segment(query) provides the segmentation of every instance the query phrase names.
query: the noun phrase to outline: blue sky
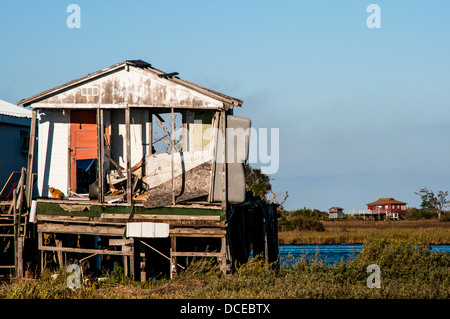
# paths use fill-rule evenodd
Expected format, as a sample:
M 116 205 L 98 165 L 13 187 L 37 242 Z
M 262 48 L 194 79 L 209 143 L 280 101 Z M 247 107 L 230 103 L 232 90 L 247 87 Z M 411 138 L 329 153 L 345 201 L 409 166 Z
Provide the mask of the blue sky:
M 182 78 L 244 100 L 243 108 L 236 111 L 236 115 L 250 117 L 256 128 L 280 127 L 280 169 L 272 176 L 275 192 L 289 191 L 289 198 L 284 206 L 289 209 L 307 207 L 325 210 L 332 206 L 341 206 L 347 211 L 365 209 L 365 204 L 381 197 L 393 197 L 417 208 L 420 204 L 419 197 L 413 193 L 424 187 L 434 190 L 450 190 L 450 25 L 450 1 L 331 1 L 50 1 L 3 1 L 0 6 L 0 99 L 15 103 L 21 99 L 127 59 L 142 59 L 167 72 L 179 72 Z M 81 7 L 81 29 L 68 29 L 66 7 L 73 2 Z M 381 29 L 368 29 L 366 7 L 372 3 L 378 4 L 381 9 Z

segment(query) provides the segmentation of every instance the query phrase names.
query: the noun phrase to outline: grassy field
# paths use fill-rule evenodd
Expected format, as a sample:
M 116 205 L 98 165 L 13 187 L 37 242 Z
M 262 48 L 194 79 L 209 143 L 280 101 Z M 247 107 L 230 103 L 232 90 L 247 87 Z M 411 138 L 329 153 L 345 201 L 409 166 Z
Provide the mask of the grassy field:
M 354 259 L 346 263 L 327 264 L 318 260 L 301 259 L 295 264 L 281 267 L 278 271 L 273 271 L 260 260 L 255 259 L 240 268 L 232 275 L 223 275 L 215 263 L 210 263 L 210 259 L 201 259 L 176 276 L 173 280 L 164 279 L 135 282 L 124 276 L 122 268 L 118 267 L 112 272 L 104 273 L 105 280 L 101 281 L 84 282 L 81 288 L 71 290 L 67 285 L 67 274 L 64 269 L 59 271 L 57 278 L 48 270 L 43 271 L 38 278 L 14 280 L 0 286 L 0 298 L 7 299 L 148 299 L 210 299 L 214 298 L 229 299 L 245 298 L 252 299 L 316 299 L 321 298 L 336 299 L 450 299 L 450 255 L 445 253 L 431 252 L 428 248 L 428 244 L 450 244 L 450 223 L 430 220 L 382 222 L 338 220 L 340 221 L 320 221 L 321 225 L 302 221 L 296 224 L 302 227 L 312 227 L 318 230 L 284 230 L 279 233 L 280 244 L 330 244 L 363 243 L 363 251 Z M 381 288 L 368 288 L 367 283 L 367 267 L 373 263 L 381 267 Z
M 319 299 L 323 298 L 338 299 L 392 299 L 407 298 L 446 299 L 450 298 L 450 255 L 444 253 L 430 252 L 426 244 L 417 240 L 412 242 L 403 240 L 381 239 L 370 239 L 364 245 L 363 251 L 353 260 L 347 263 L 338 263 L 331 266 L 317 260 L 310 261 L 303 259 L 294 265 L 282 267 L 279 271 L 270 270 L 261 260 L 254 259 L 240 268 L 232 275 L 224 276 L 215 265 L 204 259 L 193 264 L 185 271 L 172 280 L 165 279 L 142 282 L 134 282 L 125 277 L 119 267 L 114 272 L 105 274 L 106 280 L 85 284 L 80 288 L 72 290 L 66 286 L 67 273 L 60 271 L 56 280 L 48 270 L 36 279 L 22 279 L 0 286 L 0 298 L 23 299 L 74 299 L 78 298 L 89 299 L 113 299 L 117 298 L 150 299 L 236 299 L 240 298 L 257 299 Z M 373 263 L 380 267 L 381 288 L 369 288 L 367 284 L 368 278 L 367 267 Z
M 321 231 L 309 230 L 300 231 L 296 230 L 280 231 L 279 236 L 279 244 L 360 244 L 371 238 L 379 238 L 402 239 L 407 240 L 420 239 L 429 244 L 450 244 L 450 222 L 441 222 L 435 219 L 431 220 L 418 220 L 410 221 L 406 220 L 394 221 L 370 221 L 346 220 L 322 221 L 325 230 Z

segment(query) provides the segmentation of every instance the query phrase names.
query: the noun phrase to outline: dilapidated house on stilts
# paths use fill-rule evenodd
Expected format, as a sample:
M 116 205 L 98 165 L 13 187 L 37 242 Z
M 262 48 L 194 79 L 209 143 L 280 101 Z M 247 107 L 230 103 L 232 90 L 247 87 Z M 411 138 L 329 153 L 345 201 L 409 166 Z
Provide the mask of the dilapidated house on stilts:
M 278 261 L 277 205 L 267 203 L 246 192 L 244 164 L 248 157 L 251 120 L 233 115 L 234 108 L 242 106 L 242 101 L 200 86 L 182 79 L 175 73 L 166 73 L 141 60 L 127 60 L 20 101 L 17 105 L 30 106 L 32 111 L 28 165 L 23 179 L 24 203 L 21 214 L 27 216 L 28 237 L 35 247 L 38 268 L 63 266 L 78 261 L 92 271 L 110 267 L 117 263 L 124 267 L 126 274 L 139 281 L 162 275 L 172 276 L 178 270 L 186 267 L 193 258 L 216 258 L 224 273 L 233 271 L 234 265 L 247 262 L 252 250 L 254 255 L 261 254 L 269 263 Z M 34 258 L 23 255 L 17 276 L 21 276 L 28 259 Z M 28 247 L 15 248 L 22 256 Z M 33 161 L 37 161 L 37 172 L 32 171 Z M 17 245 L 27 245 L 27 241 L 18 240 Z M 33 182 L 37 191 L 33 194 Z

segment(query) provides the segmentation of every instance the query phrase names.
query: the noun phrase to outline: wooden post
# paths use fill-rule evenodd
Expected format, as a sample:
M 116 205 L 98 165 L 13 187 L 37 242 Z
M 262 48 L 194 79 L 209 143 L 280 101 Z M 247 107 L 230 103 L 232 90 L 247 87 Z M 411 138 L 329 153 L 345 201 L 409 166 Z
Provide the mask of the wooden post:
M 136 269 L 135 260 L 135 246 L 136 242 L 133 238 L 133 241 L 130 248 L 131 250 L 131 254 L 129 258 L 130 262 L 130 276 L 132 280 L 135 280 L 135 267 Z
M 26 191 L 27 207 L 31 207 L 32 196 L 33 190 L 33 173 L 32 175 L 33 167 L 34 154 L 36 135 L 36 129 L 37 113 L 37 109 L 32 109 L 32 115 L 30 131 L 29 149 L 28 156 L 27 170 L 26 185 Z
M 170 260 L 170 279 L 173 279 L 174 273 L 174 266 L 172 252 L 172 248 L 170 248 L 170 256 L 169 254 Z
M 186 111 L 184 111 L 180 114 L 182 114 L 182 151 L 184 152 L 188 152 L 188 138 L 189 140 L 188 131 L 188 124 L 186 120 Z
M 99 203 L 103 203 L 104 199 L 104 142 L 104 110 L 99 108 L 97 110 L 97 132 L 98 154 L 98 199 Z
M 38 238 L 38 250 L 40 250 L 40 255 L 39 253 L 40 259 L 40 267 L 41 273 L 44 269 L 44 250 L 41 249 L 42 246 L 43 248 L 43 234 L 42 232 L 38 232 L 37 236 Z
M 18 197 L 16 203 L 16 208 L 19 212 L 20 213 L 22 209 L 23 205 L 24 197 L 25 196 L 24 192 L 24 188 L 26 176 L 26 171 L 24 167 L 22 167 L 21 174 L 17 187 L 16 186 L 17 191 L 17 195 Z
M 177 270 L 177 257 L 172 255 L 174 254 L 172 253 L 176 253 L 177 249 L 176 248 L 176 236 L 171 236 L 171 240 L 170 257 L 170 278 L 172 279 L 175 274 L 176 274 Z
M 153 113 L 150 109 L 149 111 L 149 119 L 147 127 L 147 144 L 148 142 L 147 154 L 153 154 L 153 146 L 152 148 L 153 142 Z
M 23 239 L 21 236 L 21 225 L 22 215 L 23 203 L 25 199 L 25 184 L 26 172 L 25 168 L 22 168 L 20 180 L 16 189 L 16 201 L 15 218 L 16 222 L 15 226 L 15 255 L 16 277 L 20 279 L 23 275 L 23 262 L 22 258 L 23 254 Z M 24 234 L 25 237 L 25 231 Z
M 268 219 L 267 209 L 265 208 L 263 208 L 263 222 L 264 240 L 264 251 L 265 261 L 268 265 L 269 260 L 268 241 L 268 223 L 267 219 Z
M 217 143 L 219 124 L 220 117 L 220 113 L 216 112 L 213 118 L 212 123 L 213 130 L 212 137 L 212 164 L 211 169 L 210 184 L 208 200 L 211 203 L 214 199 L 214 184 L 215 180 L 216 162 L 216 157 Z
M 131 205 L 132 201 L 132 196 L 133 196 L 132 192 L 131 161 L 131 143 L 130 122 L 130 107 L 127 105 L 125 112 L 126 137 L 126 159 L 127 181 L 127 201 L 128 205 Z
M 221 114 L 220 118 L 221 122 L 220 128 L 223 140 L 223 155 L 222 176 L 222 209 L 226 210 L 227 208 L 227 154 L 226 150 L 227 146 L 226 138 L 227 140 L 226 131 L 226 110 L 222 111 L 221 110 Z
M 171 108 L 171 169 L 172 189 L 172 204 L 175 205 L 175 192 L 174 173 L 174 150 L 175 136 L 174 113 L 174 108 Z
M 23 276 L 23 249 L 24 237 L 21 237 L 19 233 L 19 235 L 17 243 L 17 255 L 16 274 L 16 278 L 22 278 Z M 20 225 L 19 223 L 19 227 L 20 229 Z M 20 224 L 20 219 L 19 222 Z
M 58 263 L 61 270 L 64 267 L 63 252 L 60 250 L 56 252 Z M 61 239 L 55 239 L 56 248 L 57 247 L 63 247 Z
M 221 252 L 223 255 L 223 257 L 221 257 L 220 264 L 221 269 L 224 274 L 228 273 L 227 272 L 227 260 L 226 253 L 227 245 L 226 236 L 225 236 L 221 238 Z
M 147 253 L 147 248 L 142 245 L 139 245 L 140 249 L 139 250 L 139 260 L 140 276 L 140 280 L 141 282 L 145 282 L 147 280 L 146 271 Z
M 20 222 L 17 217 L 17 211 L 16 207 L 17 203 L 17 188 L 13 190 L 13 197 L 12 204 L 13 210 L 12 208 L 13 216 L 13 221 L 14 227 L 13 225 L 14 243 L 14 257 L 15 273 L 17 277 L 18 271 L 18 261 L 17 263 L 18 257 L 18 248 L 19 228 L 19 224 Z

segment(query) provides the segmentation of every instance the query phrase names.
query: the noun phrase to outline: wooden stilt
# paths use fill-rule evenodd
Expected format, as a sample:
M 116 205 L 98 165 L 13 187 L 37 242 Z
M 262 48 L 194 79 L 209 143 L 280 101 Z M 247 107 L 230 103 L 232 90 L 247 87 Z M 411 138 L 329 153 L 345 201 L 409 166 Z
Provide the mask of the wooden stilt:
M 43 247 L 43 233 L 39 232 L 38 233 L 38 248 L 40 252 L 39 256 L 40 258 L 40 271 L 42 272 L 44 269 L 44 251 L 39 248 Z
M 60 250 L 56 252 L 57 256 L 58 263 L 60 268 L 62 268 L 64 267 L 63 252 Z M 62 247 L 62 240 L 58 239 L 55 239 L 56 248 L 57 247 Z
M 130 268 L 130 276 L 132 280 L 135 280 L 135 276 L 136 272 L 135 270 L 136 266 L 135 261 L 135 240 L 133 240 L 133 242 L 130 247 L 131 253 L 129 257 L 130 263 L 129 270 Z
M 176 246 L 176 236 L 171 236 L 171 241 L 170 258 L 171 262 L 170 263 L 170 277 L 173 278 L 177 271 L 177 266 L 176 268 L 177 262 L 177 257 L 173 255 L 175 255 L 177 251 Z
M 221 253 L 224 255 L 219 259 L 221 269 L 224 274 L 228 273 L 227 272 L 227 262 L 226 255 L 227 243 L 226 238 L 225 236 L 221 238 Z
M 16 277 L 18 278 L 22 278 L 23 276 L 23 251 L 24 241 L 24 237 L 20 236 L 18 238 L 17 245 L 18 243 L 17 250 L 17 256 Z
M 27 207 L 31 207 L 32 196 L 33 186 L 33 173 L 32 175 L 33 167 L 34 154 L 36 135 L 36 129 L 37 113 L 37 109 L 32 109 L 32 115 L 30 131 L 30 135 L 29 148 L 28 157 L 26 183 L 26 193 Z

